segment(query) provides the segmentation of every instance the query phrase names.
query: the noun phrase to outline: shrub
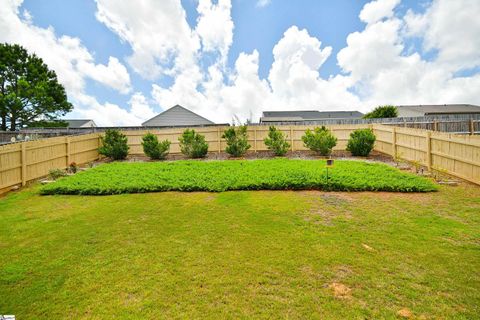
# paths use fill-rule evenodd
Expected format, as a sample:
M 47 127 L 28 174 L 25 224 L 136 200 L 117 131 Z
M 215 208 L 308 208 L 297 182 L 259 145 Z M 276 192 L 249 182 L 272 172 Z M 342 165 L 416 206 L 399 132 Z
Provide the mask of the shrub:
M 227 145 L 226 152 L 235 157 L 243 156 L 246 152 L 251 146 L 248 142 L 247 131 L 247 126 L 241 126 L 237 128 L 231 127 L 225 130 L 222 136 L 226 141 Z
M 49 171 L 49 178 L 53 180 L 56 180 L 67 175 L 67 174 L 64 170 L 58 169 L 52 169 L 50 170 Z
M 183 133 L 181 137 L 179 137 L 181 152 L 188 157 L 193 158 L 201 158 L 205 157 L 208 151 L 208 144 L 205 140 L 205 136 L 201 135 L 197 133 L 193 130 L 186 129 Z
M 158 160 L 161 159 L 165 159 L 169 152 L 170 145 L 170 141 L 166 140 L 159 142 L 157 136 L 151 133 L 148 133 L 142 137 L 142 142 L 143 150 L 146 155 L 152 159 Z
M 379 106 L 377 107 L 372 111 L 368 113 L 363 116 L 364 119 L 381 118 L 393 118 L 398 116 L 398 111 L 397 107 L 389 105 L 385 105 L 387 106 Z
M 128 154 L 129 147 L 127 144 L 127 137 L 118 130 L 114 129 L 107 129 L 105 135 L 105 137 L 101 137 L 102 146 L 99 149 L 99 153 L 107 157 L 111 158 L 115 160 L 120 160 L 125 159 Z
M 322 126 L 323 127 L 317 127 L 313 130 L 307 129 L 304 136 L 302 136 L 302 140 L 305 146 L 311 150 L 321 155 L 326 156 L 330 155 L 334 146 L 337 144 L 337 139 L 326 127 Z
M 269 130 L 268 137 L 264 139 L 264 142 L 268 149 L 273 151 L 274 152 L 276 156 L 282 156 L 286 154 L 290 147 L 290 145 L 286 140 L 284 134 L 275 127 L 270 125 Z
M 359 129 L 354 131 L 350 134 L 350 138 L 347 145 L 347 151 L 351 152 L 353 156 L 368 156 L 372 149 L 373 149 L 376 138 L 372 130 L 370 129 Z
M 77 166 L 76 162 L 72 162 L 69 164 L 69 168 L 68 168 L 70 173 L 76 173 L 78 170 L 78 164 Z

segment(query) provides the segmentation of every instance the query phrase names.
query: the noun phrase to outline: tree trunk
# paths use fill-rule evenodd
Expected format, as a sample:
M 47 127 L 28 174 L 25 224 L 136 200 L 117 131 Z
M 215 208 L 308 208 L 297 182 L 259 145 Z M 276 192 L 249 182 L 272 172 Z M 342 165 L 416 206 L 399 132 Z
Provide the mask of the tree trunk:
M 16 120 L 17 122 L 16 118 L 13 117 L 9 120 L 11 120 L 10 123 L 10 131 L 15 131 L 16 127 Z
M 6 117 L 7 116 L 2 115 L 1 118 L 1 122 L 0 129 L 1 131 L 5 131 L 7 130 Z

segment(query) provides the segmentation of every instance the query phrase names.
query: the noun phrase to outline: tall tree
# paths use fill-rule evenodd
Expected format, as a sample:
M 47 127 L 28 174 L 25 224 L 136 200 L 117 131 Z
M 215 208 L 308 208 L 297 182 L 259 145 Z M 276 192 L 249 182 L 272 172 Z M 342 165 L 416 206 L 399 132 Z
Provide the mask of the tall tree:
M 42 59 L 33 54 L 29 54 L 25 48 L 15 44 L 0 43 L 0 129 L 13 131 L 21 127 L 37 120 L 54 120 L 72 110 L 73 106 L 68 102 L 66 93 L 64 87 L 59 83 L 55 72 L 49 69 Z
M 372 111 L 368 113 L 363 116 L 364 119 L 381 118 L 393 118 L 398 116 L 398 110 L 396 106 L 388 105 L 384 105 L 386 106 L 379 106 L 377 107 Z

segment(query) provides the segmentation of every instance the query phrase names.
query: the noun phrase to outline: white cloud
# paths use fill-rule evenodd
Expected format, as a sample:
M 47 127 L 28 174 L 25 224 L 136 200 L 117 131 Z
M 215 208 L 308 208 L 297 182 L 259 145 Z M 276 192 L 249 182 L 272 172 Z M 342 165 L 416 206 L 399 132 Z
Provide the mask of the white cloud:
M 190 27 L 180 0 L 145 0 L 133 3 L 110 0 L 97 0 L 97 18 L 133 49 L 127 63 L 138 73 L 149 80 L 165 75 L 173 77 L 173 84 L 166 87 L 152 81 L 151 98 L 137 91 L 130 98 L 127 109 L 108 103 L 101 103 L 85 93 L 85 79 L 92 79 L 125 94 L 132 91 L 128 71 L 116 57 L 110 57 L 106 65 L 96 63 L 94 57 L 78 38 L 55 35 L 53 28 L 40 28 L 32 24 L 31 14 L 17 12 L 21 1 L 0 0 L 1 8 L 6 8 L 0 17 L 0 41 L 20 43 L 41 56 L 54 69 L 77 106 L 75 114 L 94 119 L 101 125 L 137 125 L 156 114 L 150 104 L 156 103 L 165 109 L 179 103 L 212 120 L 219 122 L 231 121 L 233 114 L 247 119 L 252 111 L 256 121 L 262 110 L 272 109 L 283 110 L 315 109 L 320 110 L 366 110 L 380 104 L 479 103 L 480 74 L 458 77 L 460 71 L 480 66 L 480 20 L 475 16 L 480 10 L 480 2 L 476 0 L 434 0 L 422 14 L 410 10 L 403 16 L 394 13 L 401 0 L 378 0 L 367 3 L 359 14 L 359 18 L 366 24 L 364 29 L 351 33 L 347 38 L 347 46 L 339 51 L 336 57 L 331 56 L 332 48 L 309 34 L 307 30 L 292 26 L 288 28 L 273 49 L 273 61 L 266 80 L 261 78 L 258 71 L 261 58 L 257 50 L 239 53 L 233 68 L 228 68 L 227 59 L 233 39 L 234 24 L 231 15 L 231 0 L 199 0 L 197 8 L 198 16 L 195 27 Z M 324 78 L 320 75 L 320 69 L 327 59 L 335 59 L 344 73 Z M 412 36 L 421 40 L 422 50 L 417 49 L 411 42 Z M 269 1 L 261 0 L 257 3 L 267 5 Z M 428 60 L 424 58 L 426 51 L 430 56 Z
M 213 4 L 211 0 L 200 0 L 197 9 L 199 16 L 197 20 L 196 32 L 199 36 L 203 47 L 203 51 L 208 52 L 212 52 L 219 51 L 222 63 L 226 62 L 229 49 L 232 43 L 234 25 L 230 14 L 231 8 L 231 4 L 230 0 L 219 0 L 217 4 Z
M 271 0 L 257 0 L 256 6 L 259 7 L 264 7 L 268 6 L 271 2 Z
M 200 41 L 198 37 L 190 28 L 186 20 L 186 14 L 180 2 L 175 0 L 166 0 L 158 1 L 154 0 L 134 1 L 96 0 L 97 4 L 96 18 L 119 36 L 121 40 L 126 42 L 131 46 L 133 53 L 128 59 L 129 63 L 135 71 L 148 79 L 154 79 L 163 74 L 176 75 L 178 71 L 189 67 L 195 63 L 195 55 L 200 46 Z
M 29 52 L 33 52 L 40 56 L 48 66 L 56 72 L 60 83 L 64 84 L 69 100 L 76 106 L 73 115 L 92 118 L 101 125 L 126 124 L 133 122 L 139 122 L 139 118 L 116 105 L 108 103 L 101 104 L 94 98 L 85 93 L 86 79 L 91 79 L 122 93 L 128 93 L 131 87 L 129 73 L 116 57 L 110 57 L 107 65 L 96 64 L 93 55 L 82 44 L 80 39 L 64 35 L 60 36 L 56 35 L 53 27 L 43 28 L 33 25 L 31 16 L 27 11 L 20 14 L 19 8 L 23 1 L 0 0 L 0 6 L 3 10 L 0 16 L 0 42 L 17 43 L 26 48 Z
M 393 10 L 400 2 L 400 0 L 376 0 L 370 2 L 365 5 L 361 11 L 359 16 L 361 20 L 367 23 L 374 23 L 384 18 L 391 18 L 394 14 Z
M 94 80 L 98 82 L 106 85 L 118 91 L 123 94 L 129 93 L 131 89 L 130 81 L 130 77 L 128 72 L 126 68 L 116 57 L 110 57 L 107 66 L 101 64 L 97 65 L 92 64 L 85 61 L 79 61 L 77 66 L 80 71 Z
M 0 7 L 4 8 L 0 17 L 0 42 L 18 43 L 23 46 L 28 50 L 35 53 L 43 59 L 49 66 L 55 70 L 60 80 L 65 86 L 70 94 L 83 91 L 85 84 L 85 77 L 91 78 L 109 87 L 122 92 L 127 92 L 130 87 L 130 79 L 127 71 L 123 65 L 115 58 L 111 57 L 107 66 L 95 63 L 93 56 L 82 44 L 80 39 L 64 35 L 57 38 L 53 27 L 43 28 L 38 27 L 32 24 L 32 17 L 27 11 L 22 14 L 26 19 L 20 19 L 19 7 L 23 1 L 0 0 Z
M 339 64 L 355 82 L 355 87 L 360 94 L 363 104 L 372 107 L 376 105 L 390 103 L 394 104 L 463 103 L 480 103 L 480 97 L 474 94 L 472 88 L 478 86 L 479 75 L 460 77 L 456 77 L 456 73 L 464 68 L 470 68 L 480 65 L 480 42 L 478 36 L 480 29 L 476 14 L 480 9 L 479 1 L 461 0 L 452 1 L 444 0 L 435 0 L 423 15 L 410 11 L 403 17 L 390 17 L 385 20 L 371 19 L 363 31 L 350 34 L 347 39 L 347 47 L 341 50 L 337 56 Z M 427 61 L 417 52 L 405 53 L 406 43 L 411 36 L 421 37 L 425 50 L 438 50 L 438 56 Z

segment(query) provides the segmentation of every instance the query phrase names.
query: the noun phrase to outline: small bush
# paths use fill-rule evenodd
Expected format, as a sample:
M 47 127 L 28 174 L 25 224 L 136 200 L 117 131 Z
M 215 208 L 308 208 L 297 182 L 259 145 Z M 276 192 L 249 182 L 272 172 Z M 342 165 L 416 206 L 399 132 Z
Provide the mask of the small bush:
M 385 105 L 387 106 L 379 106 L 377 107 L 372 111 L 368 113 L 363 116 L 364 119 L 381 118 L 393 118 L 398 116 L 398 111 L 397 107 L 389 105 Z
M 105 137 L 101 137 L 102 146 L 99 149 L 99 153 L 114 160 L 122 160 L 126 158 L 128 154 L 129 147 L 127 143 L 127 137 L 118 130 L 114 129 L 106 130 Z
M 353 156 L 360 156 L 367 157 L 373 148 L 376 138 L 372 130 L 370 129 L 359 129 L 354 131 L 350 134 L 350 138 L 347 145 L 347 151 L 351 152 Z
M 64 170 L 58 169 L 52 169 L 50 170 L 49 171 L 49 175 L 48 175 L 50 179 L 55 180 L 56 180 L 67 175 L 67 174 Z
M 235 157 L 243 156 L 246 152 L 251 146 L 248 142 L 247 131 L 247 126 L 241 126 L 237 128 L 231 127 L 225 130 L 222 136 L 226 141 L 227 145 L 226 152 Z
M 305 146 L 311 150 L 323 156 L 327 156 L 331 154 L 333 147 L 335 147 L 337 143 L 337 139 L 326 127 L 322 126 L 323 127 L 317 127 L 313 130 L 307 129 L 304 136 L 302 136 L 302 140 Z
M 159 142 L 158 137 L 152 133 L 148 133 L 142 137 L 142 142 L 143 150 L 146 155 L 152 159 L 156 160 L 165 159 L 169 152 L 170 146 L 170 141 L 166 140 Z
M 68 169 L 70 173 L 76 173 L 78 170 L 78 164 L 77 166 L 76 162 L 72 162 L 69 164 L 69 168 Z
M 205 140 L 205 136 L 201 135 L 197 133 L 193 130 L 186 129 L 183 133 L 181 137 L 179 137 L 181 152 L 188 157 L 193 158 L 202 158 L 206 156 L 208 152 L 208 144 Z
M 284 134 L 275 127 L 270 125 L 269 130 L 268 137 L 264 139 L 264 142 L 268 149 L 273 151 L 274 152 L 276 156 L 283 156 L 286 154 L 290 147 L 290 143 L 287 142 L 285 137 Z

